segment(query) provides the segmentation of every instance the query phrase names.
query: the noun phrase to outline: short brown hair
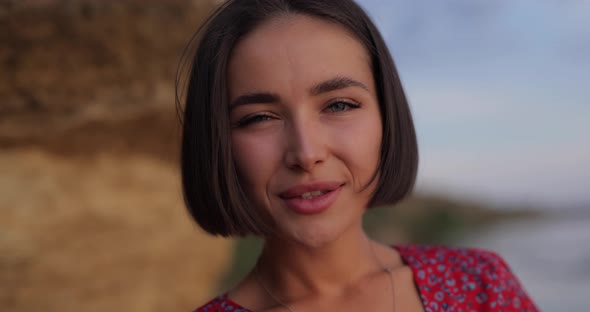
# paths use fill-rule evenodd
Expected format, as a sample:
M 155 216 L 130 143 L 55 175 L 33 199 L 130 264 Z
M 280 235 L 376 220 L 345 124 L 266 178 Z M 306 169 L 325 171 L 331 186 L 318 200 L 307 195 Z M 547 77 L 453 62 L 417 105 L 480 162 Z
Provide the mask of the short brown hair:
M 410 110 L 396 69 L 385 42 L 376 27 L 361 7 L 351 0 L 230 0 L 221 5 L 203 25 L 196 34 L 197 51 L 184 55 L 191 58 L 188 70 L 188 81 L 184 109 L 181 160 L 182 184 L 185 203 L 194 220 L 206 231 L 212 234 L 225 236 L 266 235 L 272 232 L 264 220 L 263 214 L 248 203 L 248 199 L 239 182 L 235 165 L 231 155 L 228 88 L 226 75 L 228 61 L 233 48 L 239 40 L 259 25 L 272 17 L 293 14 L 305 15 L 340 24 L 353 33 L 364 46 L 370 55 L 383 126 L 378 183 L 369 206 L 397 203 L 412 191 L 417 173 L 418 161 L 417 140 Z M 179 82 L 177 78 L 177 105 L 181 106 L 178 91 Z

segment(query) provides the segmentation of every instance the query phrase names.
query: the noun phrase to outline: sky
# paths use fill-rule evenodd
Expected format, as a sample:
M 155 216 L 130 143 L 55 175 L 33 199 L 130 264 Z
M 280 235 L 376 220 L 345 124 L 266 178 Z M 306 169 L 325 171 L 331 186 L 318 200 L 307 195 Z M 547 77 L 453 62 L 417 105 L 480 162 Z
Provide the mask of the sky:
M 359 0 L 380 29 L 392 53 L 411 105 L 419 140 L 420 160 L 417 188 L 419 192 L 436 193 L 489 202 L 500 206 L 523 205 L 553 210 L 590 209 L 590 101 L 587 94 L 590 90 L 590 0 L 507 0 L 495 1 L 473 0 Z

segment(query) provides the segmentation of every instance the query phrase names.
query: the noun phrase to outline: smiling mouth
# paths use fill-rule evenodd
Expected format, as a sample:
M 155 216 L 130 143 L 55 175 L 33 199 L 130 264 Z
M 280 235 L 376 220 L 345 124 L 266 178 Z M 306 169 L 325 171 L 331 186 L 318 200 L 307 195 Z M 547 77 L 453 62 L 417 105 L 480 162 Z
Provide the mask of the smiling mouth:
M 331 191 L 325 190 L 321 190 L 323 191 L 317 191 L 307 192 L 303 194 L 300 196 L 298 197 L 305 199 L 310 199 L 318 197 L 330 192 Z
M 284 199 L 300 198 L 307 199 L 312 199 L 324 195 L 341 187 L 344 183 L 336 181 L 317 181 L 312 183 L 300 184 L 292 187 L 280 193 L 279 196 Z
M 296 213 L 307 215 L 321 213 L 330 207 L 338 198 L 344 184 L 344 183 L 333 181 L 327 181 L 323 182 L 317 182 L 306 184 L 298 185 L 289 189 L 282 193 L 280 195 L 287 207 Z

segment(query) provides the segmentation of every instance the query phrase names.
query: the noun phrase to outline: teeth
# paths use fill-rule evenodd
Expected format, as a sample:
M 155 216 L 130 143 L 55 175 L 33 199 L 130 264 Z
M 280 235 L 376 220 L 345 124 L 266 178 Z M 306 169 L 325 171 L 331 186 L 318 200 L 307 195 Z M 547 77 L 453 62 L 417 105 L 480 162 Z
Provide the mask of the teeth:
M 328 192 L 326 191 L 315 191 L 311 192 L 307 192 L 301 195 L 300 197 L 304 199 L 309 199 L 320 196 Z

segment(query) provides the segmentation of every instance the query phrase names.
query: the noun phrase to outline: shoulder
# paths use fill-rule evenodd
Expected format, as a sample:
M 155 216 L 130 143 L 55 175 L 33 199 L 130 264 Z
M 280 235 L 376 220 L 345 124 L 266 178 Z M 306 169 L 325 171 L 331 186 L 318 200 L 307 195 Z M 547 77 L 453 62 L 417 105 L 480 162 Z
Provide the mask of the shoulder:
M 242 307 L 234 302 L 230 300 L 223 294 L 212 299 L 192 312 L 219 312 L 223 311 L 223 312 L 227 311 L 238 312 L 250 312 L 250 311 Z
M 444 270 L 448 268 L 457 270 L 479 272 L 478 268 L 486 267 L 492 267 L 502 269 L 507 267 L 505 261 L 495 252 L 482 249 L 472 248 L 464 248 L 444 246 L 405 245 L 397 247 L 402 257 L 410 266 L 419 268 L 434 267 L 438 270 Z
M 459 309 L 494 311 L 538 311 L 503 258 L 495 252 L 482 249 L 438 246 L 405 245 L 396 247 L 407 265 L 411 267 L 414 274 L 414 278 L 419 289 L 425 306 L 432 311 L 444 311 L 454 306 Z

